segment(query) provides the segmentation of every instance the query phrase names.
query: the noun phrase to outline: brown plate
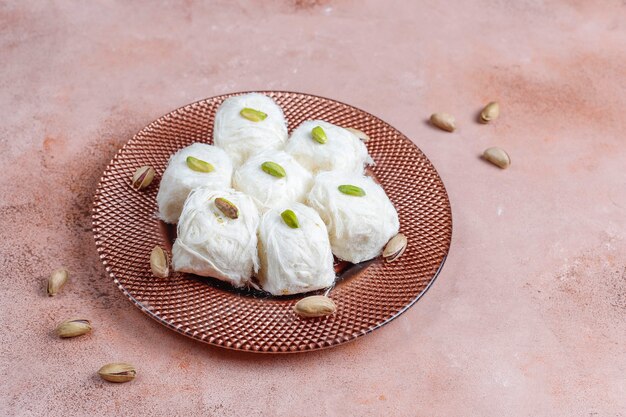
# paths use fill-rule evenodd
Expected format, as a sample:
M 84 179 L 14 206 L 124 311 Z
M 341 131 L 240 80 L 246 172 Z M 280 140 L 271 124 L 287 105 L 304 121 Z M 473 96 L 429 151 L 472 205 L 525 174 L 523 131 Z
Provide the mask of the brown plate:
M 155 244 L 171 250 L 171 229 L 157 219 L 156 195 L 160 178 L 171 155 L 181 148 L 196 142 L 212 143 L 213 120 L 216 109 L 231 94 L 211 98 L 188 105 L 159 118 L 135 135 L 115 156 L 103 174 L 94 198 L 93 223 L 97 250 L 108 273 L 122 292 L 147 315 L 176 331 L 192 338 L 221 347 L 252 352 L 285 353 L 315 350 L 335 346 L 371 332 L 397 317 L 419 299 L 434 281 L 444 262 L 450 246 L 452 227 L 451 211 L 448 197 L 441 179 L 428 159 L 409 139 L 391 126 L 369 113 L 333 100 L 301 93 L 269 91 L 264 93 L 271 97 L 283 108 L 290 130 L 309 119 L 322 119 L 341 126 L 360 129 L 371 137 L 367 147 L 376 164 L 371 170 L 386 191 L 399 213 L 401 230 L 407 236 L 409 244 L 403 256 L 393 263 L 383 263 L 380 259 L 344 268 L 330 294 L 337 306 L 337 313 L 329 318 L 303 319 L 294 314 L 292 308 L 299 297 L 272 297 L 260 292 L 235 290 L 216 280 L 180 273 L 172 274 L 167 280 L 152 277 L 149 265 L 149 255 Z M 135 170 L 142 165 L 152 165 L 157 173 L 152 185 L 141 193 L 131 188 L 130 180 Z

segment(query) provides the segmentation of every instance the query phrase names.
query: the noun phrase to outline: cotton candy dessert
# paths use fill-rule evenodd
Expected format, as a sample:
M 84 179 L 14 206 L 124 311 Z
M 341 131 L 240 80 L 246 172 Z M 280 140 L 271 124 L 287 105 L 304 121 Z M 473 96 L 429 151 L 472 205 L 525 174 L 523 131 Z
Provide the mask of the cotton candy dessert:
M 177 237 L 172 250 L 172 263 L 174 270 L 220 279 L 237 287 L 245 286 L 259 269 L 257 249 L 257 230 L 260 220 L 257 208 L 251 197 L 234 190 L 217 190 L 203 186 L 192 191 L 186 201 L 177 228 Z
M 303 166 L 314 173 L 323 171 L 340 170 L 362 174 L 365 165 L 373 163 L 363 142 L 353 133 L 343 128 L 321 120 L 305 121 L 294 130 L 285 148 L 286 152 L 290 154 Z
M 292 202 L 303 202 L 312 185 L 312 175 L 288 154 L 282 151 L 268 150 L 250 158 L 233 173 L 233 188 L 243 192 L 252 197 L 262 211 L 269 208 Z
M 328 230 L 333 253 L 339 258 L 354 263 L 358 263 L 378 256 L 387 242 L 399 231 L 399 220 L 396 210 L 382 188 L 369 177 L 352 173 L 329 171 L 317 175 L 312 189 L 308 196 L 307 204 L 316 210 L 326 225 Z
M 231 185 L 233 167 L 229 156 L 221 149 L 204 143 L 195 143 L 180 150 L 171 157 L 161 180 L 157 198 L 159 217 L 167 223 L 176 223 L 181 213 L 185 200 L 192 189 L 198 187 L 205 186 L 215 189 L 228 189 Z
M 266 149 L 282 149 L 287 139 L 287 125 L 281 108 L 270 97 L 257 93 L 253 93 L 231 97 L 225 100 L 218 109 L 215 116 L 214 131 L 214 144 L 224 149 L 231 157 L 235 166 L 241 165 L 249 157 Z
M 264 290 L 274 295 L 284 295 L 302 293 L 329 287 L 333 284 L 335 277 L 333 265 L 333 257 L 326 227 L 317 212 L 311 208 L 299 203 L 291 203 L 275 207 L 267 211 L 263 216 L 260 223 L 258 235 L 258 241 L 260 264 L 258 279 L 261 286 Z

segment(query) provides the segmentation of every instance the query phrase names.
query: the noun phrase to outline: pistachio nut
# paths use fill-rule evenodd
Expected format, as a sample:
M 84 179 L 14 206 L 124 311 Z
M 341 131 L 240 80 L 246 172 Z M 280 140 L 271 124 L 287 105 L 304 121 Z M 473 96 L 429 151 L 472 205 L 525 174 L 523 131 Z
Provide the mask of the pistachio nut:
M 262 170 L 266 173 L 275 177 L 280 178 L 285 177 L 286 173 L 283 167 L 275 162 L 267 161 L 261 165 Z
M 366 195 L 366 192 L 361 188 L 357 186 L 348 184 L 344 184 L 346 185 L 342 185 L 338 186 L 338 190 L 342 193 L 348 195 L 361 197 Z
M 159 246 L 155 246 L 151 252 L 150 257 L 150 265 L 153 275 L 160 278 L 164 278 L 168 277 L 169 273 L 169 265 L 167 253 Z
M 249 120 L 253 122 L 259 122 L 264 120 L 267 118 L 267 114 L 261 111 L 255 109 L 249 108 L 244 108 L 240 111 L 240 115 L 246 119 Z
M 86 319 L 72 319 L 64 321 L 57 326 L 56 331 L 57 335 L 62 338 L 70 338 L 83 335 L 91 332 L 92 328 L 90 321 Z
M 499 115 L 499 104 L 496 102 L 489 102 L 483 109 L 480 114 L 480 121 L 483 123 L 487 123 L 492 120 L 495 120 Z
M 401 233 L 399 233 L 391 239 L 389 241 L 385 247 L 382 255 L 385 261 L 389 263 L 394 261 L 400 257 L 404 252 L 407 246 L 407 239 L 405 235 Z
M 445 113 L 435 113 L 431 115 L 430 120 L 433 125 L 441 129 L 449 132 L 453 132 L 456 128 L 455 124 L 455 120 L 453 116 L 449 114 Z
M 150 166 L 142 166 L 136 170 L 132 178 L 132 186 L 137 190 L 141 190 L 147 188 L 151 183 L 153 179 L 155 174 L 155 170 Z
M 289 210 L 286 210 L 281 213 L 281 217 L 285 223 L 286 224 L 291 228 L 299 228 L 299 223 L 296 215 L 293 211 L 288 209 Z
M 484 159 L 502 169 L 508 168 L 511 164 L 511 160 L 508 154 L 502 149 L 498 147 L 490 147 L 484 151 L 483 156 Z
M 317 142 L 321 144 L 325 144 L 328 140 L 327 136 L 325 132 L 321 126 L 317 126 L 312 129 L 312 138 Z
M 231 219 L 238 219 L 239 211 L 236 205 L 224 198 L 219 197 L 215 199 L 215 204 L 218 209 L 227 217 Z
M 48 296 L 55 296 L 61 289 L 65 285 L 68 280 L 69 276 L 68 270 L 64 268 L 60 268 L 54 271 L 53 271 L 48 280 L 47 287 L 47 292 Z
M 99 369 L 98 373 L 102 379 L 110 382 L 121 383 L 130 381 L 134 379 L 136 375 L 136 370 L 134 366 L 130 364 L 126 363 L 111 363 L 103 366 Z
M 346 128 L 345 129 L 349 131 L 359 138 L 361 140 L 364 142 L 368 142 L 370 139 L 370 138 L 367 134 L 360 130 L 354 128 L 348 127 Z
M 194 171 L 199 172 L 208 173 L 214 171 L 214 166 L 208 162 L 199 159 L 192 156 L 186 157 L 186 163 L 188 167 Z
M 336 309 L 335 303 L 329 297 L 318 295 L 310 296 L 302 299 L 297 302 L 294 307 L 294 311 L 299 315 L 303 317 L 321 317 L 335 313 Z

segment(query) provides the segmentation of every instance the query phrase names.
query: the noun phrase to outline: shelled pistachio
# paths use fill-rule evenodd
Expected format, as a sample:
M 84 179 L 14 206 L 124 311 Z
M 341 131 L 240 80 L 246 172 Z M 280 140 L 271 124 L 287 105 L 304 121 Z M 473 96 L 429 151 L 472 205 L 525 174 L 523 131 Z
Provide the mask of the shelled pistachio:
M 297 302 L 294 307 L 294 311 L 299 315 L 305 317 L 320 317 L 332 314 L 336 311 L 336 306 L 332 299 L 328 297 L 319 295 L 311 296 L 302 299 Z

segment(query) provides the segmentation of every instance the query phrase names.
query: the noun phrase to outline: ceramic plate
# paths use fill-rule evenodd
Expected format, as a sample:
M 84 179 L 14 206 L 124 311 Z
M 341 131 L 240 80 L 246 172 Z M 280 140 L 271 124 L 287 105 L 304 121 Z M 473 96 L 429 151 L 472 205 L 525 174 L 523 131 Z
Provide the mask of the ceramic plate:
M 353 340 L 374 330 L 396 318 L 419 299 L 434 281 L 443 264 L 450 246 L 452 223 L 449 200 L 441 179 L 428 159 L 408 138 L 388 124 L 367 112 L 334 100 L 301 93 L 270 91 L 264 92 L 283 108 L 290 130 L 309 119 L 322 119 L 338 125 L 362 130 L 371 137 L 367 147 L 376 164 L 371 171 L 385 190 L 398 211 L 401 231 L 408 237 L 408 246 L 403 256 L 393 263 L 384 263 L 379 259 L 356 265 L 339 265 L 338 281 L 329 294 L 337 305 L 337 313 L 327 318 L 305 319 L 296 316 L 292 309 L 299 297 L 272 297 L 258 291 L 236 290 L 214 279 L 176 272 L 166 279 L 152 277 L 148 256 L 156 244 L 171 251 L 176 229 L 157 220 L 156 196 L 160 178 L 170 156 L 178 150 L 195 142 L 211 143 L 215 111 L 224 99 L 238 93 L 214 97 L 185 106 L 156 120 L 135 135 L 117 154 L 104 172 L 94 197 L 93 222 L 97 250 L 107 272 L 124 295 L 142 311 L 164 325 L 184 335 L 216 346 L 245 351 L 275 353 L 301 352 L 331 347 Z M 142 165 L 152 165 L 157 172 L 152 185 L 144 191 L 135 191 L 129 184 L 134 171 Z

